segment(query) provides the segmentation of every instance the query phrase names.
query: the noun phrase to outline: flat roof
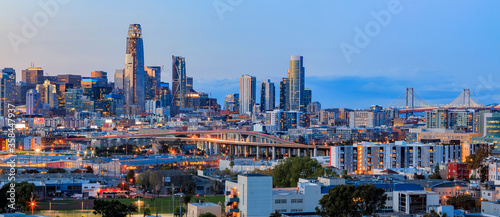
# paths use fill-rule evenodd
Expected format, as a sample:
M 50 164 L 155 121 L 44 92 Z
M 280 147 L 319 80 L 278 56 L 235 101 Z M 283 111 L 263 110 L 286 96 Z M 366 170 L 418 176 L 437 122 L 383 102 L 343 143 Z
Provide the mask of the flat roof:
M 216 206 L 220 206 L 220 205 L 210 202 L 204 202 L 202 203 L 188 203 L 190 204 L 197 207 L 201 207 Z

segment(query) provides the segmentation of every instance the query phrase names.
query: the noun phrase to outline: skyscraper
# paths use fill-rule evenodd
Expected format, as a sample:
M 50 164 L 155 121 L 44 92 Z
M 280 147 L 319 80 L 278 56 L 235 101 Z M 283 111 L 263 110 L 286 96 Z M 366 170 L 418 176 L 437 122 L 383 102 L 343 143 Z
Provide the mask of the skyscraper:
M 185 108 L 186 106 L 187 82 L 185 62 L 185 58 L 184 57 L 176 56 L 172 56 L 172 92 L 173 102 L 172 104 L 181 108 Z
M 270 79 L 266 79 L 268 80 L 263 80 L 261 83 L 261 99 L 260 108 L 261 112 L 269 111 L 274 110 L 275 104 L 275 87 L 274 83 L 271 82 Z
M 42 84 L 43 82 L 43 72 L 42 68 L 38 67 L 34 67 L 33 63 L 30 68 L 27 69 L 22 71 L 22 80 L 25 84 L 26 82 L 27 89 L 35 89 L 37 84 Z
M 8 113 L 9 105 L 10 104 L 14 105 L 15 97 L 15 87 L 16 77 L 15 70 L 11 68 L 5 68 L 1 70 L 0 76 L 0 116 L 2 116 L 7 117 Z
M 94 78 L 98 78 L 98 86 L 100 87 L 104 87 L 108 86 L 108 83 L 107 72 L 101 71 L 95 71 L 91 72 L 91 77 Z
M 126 52 L 125 59 L 124 82 L 124 89 L 126 113 L 129 114 L 136 114 L 144 110 L 145 102 L 145 85 L 144 58 L 143 43 L 142 36 L 142 32 L 140 24 L 130 24 L 127 39 Z
M 31 89 L 27 91 L 26 96 L 26 113 L 27 115 L 31 115 L 35 114 L 39 104 L 39 96 L 38 92 L 34 89 Z
M 145 100 L 151 100 L 155 98 L 155 93 L 156 95 L 157 90 L 159 90 L 161 81 L 161 66 L 146 66 L 145 69 L 146 76 L 145 95 Z
M 78 112 L 82 111 L 83 107 L 83 90 L 81 89 L 69 89 L 65 94 L 65 105 L 66 113 L 69 114 L 73 114 L 76 112 Z
M 41 104 L 45 104 L 50 108 L 58 108 L 58 103 L 57 96 L 56 85 L 51 84 L 50 80 L 45 80 L 43 84 L 38 84 L 36 88 L 40 98 L 40 102 Z
M 123 90 L 124 88 L 124 69 L 118 69 L 115 71 L 114 80 L 115 85 L 114 87 L 115 89 L 119 89 Z
M 306 109 L 307 107 L 312 101 L 312 91 L 309 89 L 305 89 L 304 92 L 304 103 Z
M 279 109 L 282 110 L 287 111 L 289 110 L 288 103 L 288 94 L 287 94 L 289 89 L 288 84 L 288 79 L 286 78 L 282 78 L 282 80 L 280 83 L 280 98 L 279 96 L 280 102 Z
M 289 110 L 296 111 L 305 111 L 305 102 L 304 83 L 305 69 L 303 66 L 303 56 L 291 56 L 289 64 L 288 77 L 289 87 L 287 94 Z
M 256 78 L 252 76 L 248 75 L 243 75 L 240 79 L 240 114 L 245 114 L 250 113 L 253 111 L 253 107 L 255 103 L 256 93 Z
M 239 94 L 235 93 L 231 94 L 230 94 L 226 96 L 225 95 L 225 100 L 224 109 L 232 112 L 239 111 Z
M 57 77 L 57 81 L 58 83 L 62 83 L 71 84 L 72 86 L 72 88 L 81 88 L 81 79 L 82 81 L 81 75 L 75 75 L 68 74 L 64 75 L 58 75 Z

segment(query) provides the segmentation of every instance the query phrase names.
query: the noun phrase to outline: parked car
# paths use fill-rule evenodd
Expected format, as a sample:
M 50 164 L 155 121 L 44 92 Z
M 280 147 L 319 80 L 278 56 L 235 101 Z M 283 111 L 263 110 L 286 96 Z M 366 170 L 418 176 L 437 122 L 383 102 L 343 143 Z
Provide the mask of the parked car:
M 177 193 L 173 195 L 177 196 L 182 197 L 186 194 L 182 193 Z
M 51 200 L 63 200 L 63 198 L 54 198 Z
M 95 199 L 97 198 L 93 196 L 89 196 L 88 199 Z

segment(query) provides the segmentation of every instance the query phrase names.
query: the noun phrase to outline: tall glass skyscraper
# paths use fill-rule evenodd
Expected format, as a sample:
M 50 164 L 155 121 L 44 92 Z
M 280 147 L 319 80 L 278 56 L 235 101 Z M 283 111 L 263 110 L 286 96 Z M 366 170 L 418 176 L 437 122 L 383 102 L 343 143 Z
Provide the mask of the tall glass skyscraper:
M 140 112 L 144 111 L 145 101 L 145 81 L 144 60 L 144 56 L 142 34 L 142 30 L 140 24 L 130 24 L 127 39 L 125 60 L 124 81 L 124 89 L 126 113 L 129 114 L 136 114 Z
M 187 87 L 186 89 L 187 84 L 186 69 L 185 62 L 185 58 L 180 56 L 172 56 L 172 92 L 173 102 L 172 104 L 181 108 L 186 108 L 186 101 Z
M 145 100 L 151 100 L 155 98 L 155 93 L 156 95 L 157 90 L 159 90 L 161 81 L 161 66 L 146 66 L 145 69 L 146 76 L 145 87 Z
M 269 111 L 274 110 L 275 104 L 275 87 L 274 83 L 272 83 L 270 79 L 266 79 L 268 80 L 262 80 L 261 85 L 261 99 L 260 108 L 261 112 Z
M 0 105 L 0 116 L 2 116 L 7 117 L 8 115 L 9 104 L 14 104 L 15 96 L 15 90 L 16 74 L 14 69 L 12 68 L 5 68 L 1 70 L 0 71 Z
M 288 80 L 289 84 L 288 86 L 289 90 L 287 94 L 289 110 L 294 111 L 305 111 L 305 102 L 304 83 L 305 69 L 303 66 L 303 56 L 291 56 L 288 73 Z
M 255 105 L 256 97 L 256 78 L 252 76 L 248 75 L 243 75 L 240 79 L 240 114 L 244 114 L 251 113 L 253 110 L 253 106 Z

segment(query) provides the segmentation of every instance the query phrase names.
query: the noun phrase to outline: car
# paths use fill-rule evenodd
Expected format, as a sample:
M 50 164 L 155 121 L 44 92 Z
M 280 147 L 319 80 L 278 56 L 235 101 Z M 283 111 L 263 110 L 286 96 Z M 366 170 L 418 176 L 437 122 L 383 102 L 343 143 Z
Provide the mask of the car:
M 83 197 L 77 197 L 77 200 L 83 200 Z
M 134 198 L 144 198 L 141 196 L 134 196 Z
M 88 199 L 95 199 L 97 198 L 93 196 L 89 196 Z
M 63 200 L 63 198 L 54 198 L 51 200 Z
M 173 195 L 176 196 L 182 197 L 186 194 L 182 193 L 177 193 Z

